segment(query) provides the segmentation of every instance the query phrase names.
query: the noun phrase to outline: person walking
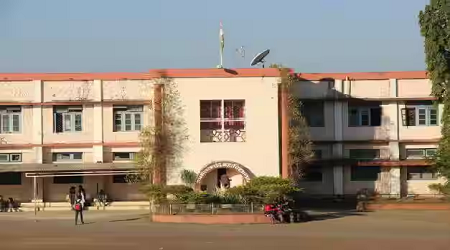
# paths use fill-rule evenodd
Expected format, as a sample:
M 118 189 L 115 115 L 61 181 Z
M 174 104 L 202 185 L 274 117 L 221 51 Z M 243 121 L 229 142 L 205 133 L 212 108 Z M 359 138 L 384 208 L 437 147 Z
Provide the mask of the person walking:
M 72 208 L 72 210 L 75 204 L 76 198 L 76 189 L 73 185 L 69 190 L 69 201 Z
M 83 192 L 82 192 L 79 190 L 77 194 L 76 200 L 74 205 L 75 215 L 75 225 L 79 224 L 78 223 L 78 218 L 80 218 L 81 225 L 82 224 L 84 224 L 83 212 L 85 200 Z

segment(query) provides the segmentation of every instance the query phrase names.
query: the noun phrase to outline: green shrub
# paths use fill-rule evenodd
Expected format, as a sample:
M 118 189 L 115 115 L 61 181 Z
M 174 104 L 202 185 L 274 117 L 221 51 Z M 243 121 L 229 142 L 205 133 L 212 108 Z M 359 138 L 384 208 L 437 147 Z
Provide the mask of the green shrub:
M 189 193 L 181 194 L 177 197 L 177 201 L 181 203 L 187 204 L 188 203 L 202 204 L 219 203 L 221 202 L 221 197 L 217 195 L 210 194 L 202 192 L 191 192 Z
M 165 186 L 164 185 L 156 184 L 150 184 L 146 185 L 143 185 L 140 189 L 140 191 L 147 195 L 147 197 L 155 203 L 162 203 L 166 201 L 166 197 L 167 197 L 166 193 L 164 191 Z
M 244 185 L 232 188 L 227 191 L 227 193 L 238 196 L 245 203 L 272 203 L 285 198 L 297 192 L 301 191 L 300 189 L 294 186 L 291 180 L 278 177 L 268 177 L 264 176 L 262 177 L 258 177 L 253 179 Z
M 194 191 L 191 187 L 183 185 L 167 185 L 169 186 L 165 186 L 164 191 L 167 194 L 171 194 L 176 196 L 182 194 L 190 193 Z

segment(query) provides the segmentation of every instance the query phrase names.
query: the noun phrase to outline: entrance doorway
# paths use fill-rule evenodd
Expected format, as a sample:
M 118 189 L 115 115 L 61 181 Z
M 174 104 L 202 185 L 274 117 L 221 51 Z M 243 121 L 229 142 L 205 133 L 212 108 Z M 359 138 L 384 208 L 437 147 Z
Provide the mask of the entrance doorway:
M 227 169 L 225 168 L 220 168 L 218 169 L 217 170 L 217 176 L 216 187 L 219 188 L 221 187 L 221 178 L 222 176 L 227 174 Z

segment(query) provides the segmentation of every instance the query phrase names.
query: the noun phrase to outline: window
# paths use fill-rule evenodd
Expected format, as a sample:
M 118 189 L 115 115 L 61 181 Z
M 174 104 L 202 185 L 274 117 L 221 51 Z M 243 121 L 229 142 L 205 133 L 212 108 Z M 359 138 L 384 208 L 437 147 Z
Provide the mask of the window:
M 129 131 L 137 131 L 141 130 L 142 126 L 143 110 L 143 106 L 114 106 L 113 110 L 114 116 L 114 132 Z
M 83 176 L 55 176 L 53 179 L 53 183 L 56 184 L 83 184 L 84 179 Z
M 245 142 L 245 100 L 202 100 L 200 103 L 200 142 Z
M 420 149 L 406 149 L 406 159 L 421 159 L 431 157 L 435 155 L 437 151 L 437 149 L 435 148 L 422 149 L 424 148 Z
M 131 161 L 135 159 L 135 153 L 133 152 L 114 152 L 113 155 L 113 161 Z
M 324 127 L 325 125 L 324 112 L 324 102 L 303 102 L 301 108 L 301 112 L 307 123 L 309 127 Z
M 128 176 L 124 175 L 113 175 L 113 183 L 127 183 L 127 179 L 126 177 Z
M 58 106 L 54 108 L 54 129 L 55 133 L 74 132 L 78 132 L 82 131 L 82 113 L 83 109 L 82 106 Z
M 0 173 L 0 185 L 21 185 L 21 180 L 22 174 L 19 172 L 6 172 L 4 173 Z
M 351 181 L 377 181 L 381 172 L 381 168 L 378 166 L 352 166 L 351 169 Z
M 19 106 L 1 106 L 0 109 L 0 134 L 20 133 L 21 131 L 21 107 Z
M 73 153 L 69 153 L 63 152 L 65 153 L 53 153 L 53 161 L 56 162 L 81 162 L 82 160 L 82 154 L 84 153 L 79 152 Z
M 350 149 L 349 152 L 349 157 L 352 159 L 364 160 L 368 160 L 379 159 L 380 157 L 380 149 Z
M 381 107 L 355 107 L 349 106 L 348 115 L 348 121 L 349 127 L 368 126 L 381 126 L 381 119 L 382 111 Z
M 408 180 L 433 180 L 438 178 L 438 174 L 432 171 L 433 170 L 429 167 L 407 167 L 407 172 Z
M 0 163 L 5 162 L 22 162 L 22 154 L 20 153 L 1 153 L 0 156 Z
M 302 179 L 301 180 L 301 181 L 308 182 L 322 182 L 323 175 L 322 171 L 322 167 L 318 166 L 310 166 L 305 169 Z
M 314 158 L 317 159 L 321 159 L 322 157 L 322 150 L 312 150 L 314 155 Z
M 402 109 L 402 116 L 403 126 L 438 126 L 438 109 L 433 106 L 431 102 L 409 102 L 406 107 Z

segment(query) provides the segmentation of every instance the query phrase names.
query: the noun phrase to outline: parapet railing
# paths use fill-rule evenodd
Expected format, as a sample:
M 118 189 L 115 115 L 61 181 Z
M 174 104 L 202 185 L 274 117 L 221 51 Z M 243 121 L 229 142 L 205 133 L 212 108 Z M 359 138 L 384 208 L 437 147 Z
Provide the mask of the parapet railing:
M 154 206 L 153 213 L 158 214 L 173 214 L 171 215 L 180 214 L 236 214 L 243 213 L 241 214 L 256 213 L 263 213 L 264 209 L 264 205 L 260 204 L 252 204 L 254 203 L 246 204 L 216 204 L 213 203 L 209 204 L 158 204 Z

